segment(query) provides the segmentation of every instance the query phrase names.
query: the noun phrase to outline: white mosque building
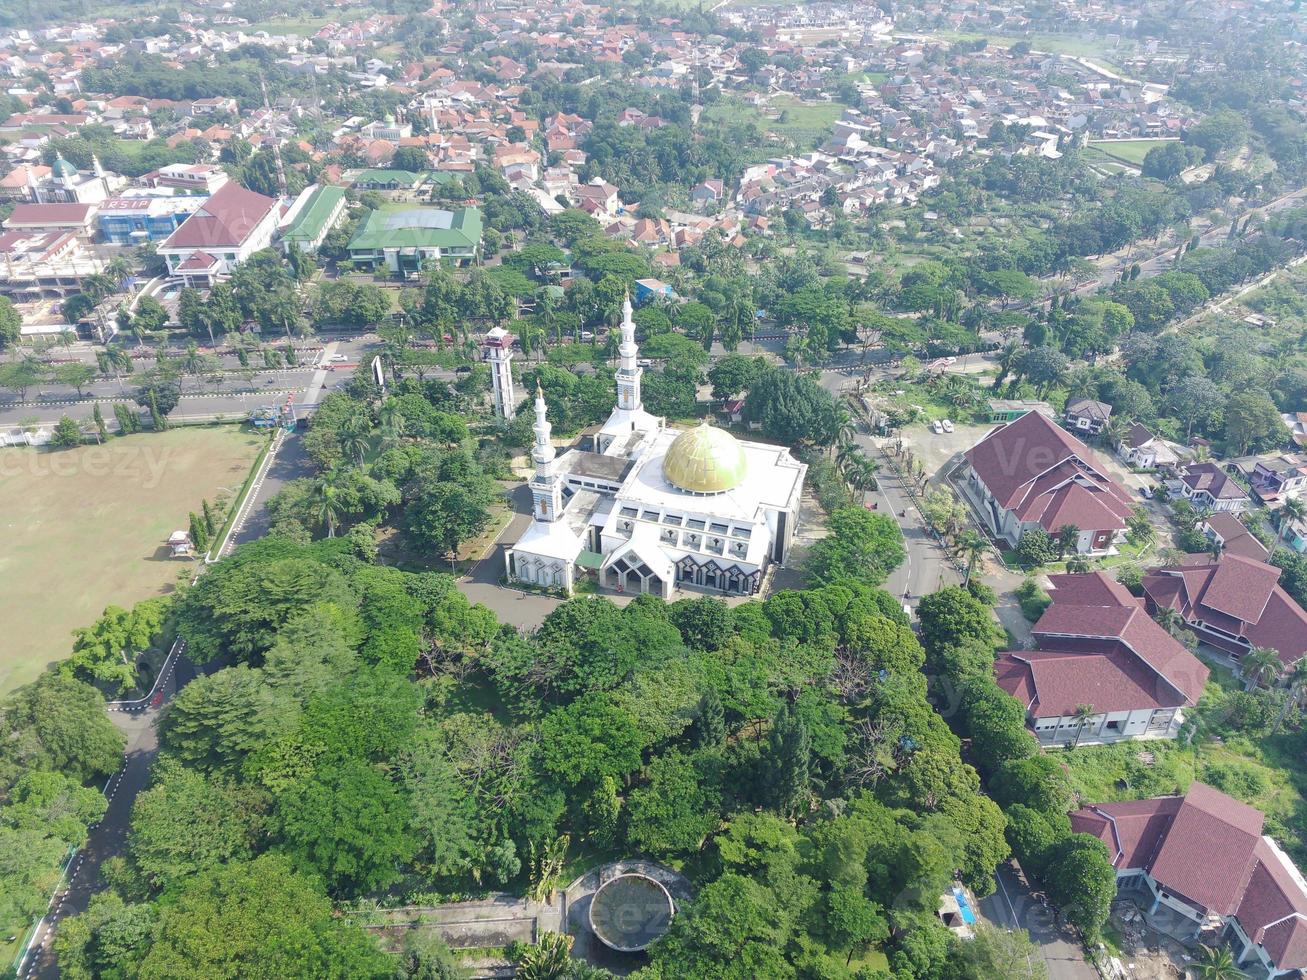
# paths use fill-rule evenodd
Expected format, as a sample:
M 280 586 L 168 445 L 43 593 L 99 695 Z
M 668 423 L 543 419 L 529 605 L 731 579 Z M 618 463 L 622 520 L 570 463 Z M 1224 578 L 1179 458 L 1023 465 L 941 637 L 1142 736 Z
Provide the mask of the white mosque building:
M 786 560 L 793 540 L 806 468 L 783 447 L 743 441 L 706 423 L 687 430 L 671 428 L 645 410 L 641 398 L 641 375 L 629 297 L 624 303 L 616 407 L 595 438 L 595 452 L 572 449 L 557 456 L 551 441 L 546 402 L 539 388 L 535 395 L 533 521 L 506 556 L 508 579 L 572 592 L 579 570 L 597 573 L 599 584 L 615 591 L 656 594 L 666 599 L 680 587 L 747 596 L 759 591 L 767 565 Z

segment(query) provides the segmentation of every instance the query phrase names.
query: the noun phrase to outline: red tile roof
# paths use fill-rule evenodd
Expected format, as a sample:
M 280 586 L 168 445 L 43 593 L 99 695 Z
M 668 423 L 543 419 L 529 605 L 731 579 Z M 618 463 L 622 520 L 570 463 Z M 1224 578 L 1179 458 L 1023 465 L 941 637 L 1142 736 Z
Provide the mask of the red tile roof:
M 159 248 L 239 248 L 256 227 L 277 205 L 277 201 L 229 182 L 217 191 L 162 244 Z
M 1124 529 L 1134 503 L 1128 492 L 1108 475 L 1095 455 L 1086 446 L 1040 412 L 1030 412 L 992 432 L 964 454 L 976 475 L 1003 508 L 1014 512 L 1022 522 L 1037 522 L 1052 534 L 1067 524 L 1093 531 Z
M 1184 797 L 1166 797 L 1147 800 L 1089 805 L 1070 815 L 1072 830 L 1096 836 L 1107 844 L 1117 870 L 1143 869 L 1163 888 L 1209 912 L 1236 918 L 1247 936 L 1261 944 L 1279 971 L 1307 968 L 1307 882 L 1271 838 L 1263 837 L 1264 817 L 1260 812 L 1200 782 L 1193 782 Z
M 1225 553 L 1218 561 L 1203 560 L 1173 568 L 1159 568 L 1144 576 L 1143 589 L 1154 606 L 1175 609 L 1189 623 L 1204 623 L 1245 639 L 1251 644 L 1275 649 L 1286 664 L 1294 663 L 1307 653 L 1307 614 L 1278 584 L 1280 569 L 1236 554 Z
M 49 203 L 47 204 L 18 204 L 4 224 L 10 228 L 37 227 L 82 224 L 87 224 L 95 205 L 75 203 Z
M 1034 718 L 1072 716 L 1078 704 L 1092 704 L 1099 713 L 1153 708 L 1180 707 L 1196 704 L 1208 677 L 1209 669 L 1149 617 L 1140 601 L 1102 571 L 1089 574 L 1050 576 L 1052 602 L 1033 629 L 1039 650 L 1006 652 L 996 659 L 996 683 L 1023 703 Z
M 1223 543 L 1222 548 L 1228 553 L 1263 562 L 1270 555 L 1267 549 L 1234 515 L 1223 512 L 1215 512 L 1204 518 L 1204 522 L 1214 535 L 1219 537 Z

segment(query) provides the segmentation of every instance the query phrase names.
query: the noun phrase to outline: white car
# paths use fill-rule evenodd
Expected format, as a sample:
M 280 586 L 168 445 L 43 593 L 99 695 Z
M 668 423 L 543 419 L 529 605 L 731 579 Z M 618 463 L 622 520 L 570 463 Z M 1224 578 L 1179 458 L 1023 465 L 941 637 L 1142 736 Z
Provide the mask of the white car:
M 946 419 L 941 422 L 944 433 L 953 433 L 955 430 L 954 424 L 950 419 Z
M 335 354 L 330 357 L 330 361 L 339 363 L 348 361 L 348 356 L 344 354 Z
M 939 420 L 934 420 L 931 424 L 931 429 L 936 434 L 941 434 L 944 432 L 943 423 Z

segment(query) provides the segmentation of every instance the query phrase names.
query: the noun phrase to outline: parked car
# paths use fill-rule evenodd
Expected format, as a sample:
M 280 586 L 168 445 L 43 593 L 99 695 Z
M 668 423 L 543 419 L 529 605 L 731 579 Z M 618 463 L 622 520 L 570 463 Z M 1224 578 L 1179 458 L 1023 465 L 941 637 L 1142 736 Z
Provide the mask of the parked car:
M 1154 491 L 1152 487 L 1148 485 L 1144 485 L 1139 488 L 1140 495 L 1145 499 L 1150 500 L 1154 498 Z
M 944 419 L 941 423 L 944 433 L 953 433 L 955 429 L 954 423 L 948 419 Z
M 941 420 L 934 420 L 931 424 L 931 429 L 936 434 L 941 434 L 945 431 Z

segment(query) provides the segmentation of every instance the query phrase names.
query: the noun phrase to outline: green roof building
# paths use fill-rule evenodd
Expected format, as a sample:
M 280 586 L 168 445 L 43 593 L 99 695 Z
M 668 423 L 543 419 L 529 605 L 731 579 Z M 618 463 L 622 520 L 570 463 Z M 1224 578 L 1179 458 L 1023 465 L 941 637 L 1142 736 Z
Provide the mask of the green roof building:
M 402 170 L 384 169 L 366 169 L 360 171 L 353 177 L 352 186 L 358 190 L 394 191 L 401 190 L 415 191 L 424 181 L 426 175 Z
M 307 253 L 314 254 L 330 231 L 338 225 L 345 216 L 347 208 L 346 189 L 336 186 L 315 186 L 306 189 L 296 202 L 291 222 L 282 235 L 283 246 L 287 252 L 294 246 Z
M 376 268 L 384 264 L 391 272 L 408 278 L 419 273 L 425 263 L 434 261 L 449 265 L 461 265 L 475 260 L 478 255 L 482 236 L 482 220 L 478 208 L 470 207 L 452 211 L 429 207 L 376 210 L 369 213 L 359 228 L 349 246 L 350 257 L 355 262 Z

